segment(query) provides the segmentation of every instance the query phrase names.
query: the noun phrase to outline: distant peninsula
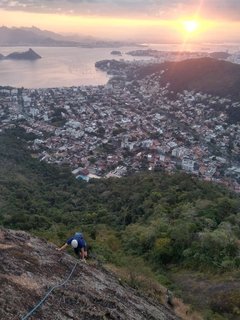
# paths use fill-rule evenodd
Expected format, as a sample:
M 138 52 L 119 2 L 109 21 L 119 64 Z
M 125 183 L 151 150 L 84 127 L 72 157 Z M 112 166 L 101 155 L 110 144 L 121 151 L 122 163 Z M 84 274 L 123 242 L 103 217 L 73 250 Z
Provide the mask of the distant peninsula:
M 195 58 L 210 57 L 215 59 L 224 60 L 228 59 L 228 58 L 232 55 L 227 52 L 213 52 L 209 53 L 209 52 L 179 51 L 162 51 L 151 49 L 137 49 L 139 50 L 135 50 L 127 52 L 126 54 L 133 56 L 142 57 L 148 57 L 159 58 L 166 57 L 167 54 L 168 56 L 168 60 L 171 55 L 172 58 L 177 56 L 178 57 L 183 56 L 187 59 L 189 59 L 193 58 L 193 54 Z
M 28 51 L 22 52 L 15 52 L 11 53 L 6 56 L 4 56 L 0 54 L 0 59 L 5 60 L 35 60 L 43 58 L 35 52 L 35 51 L 30 48 Z

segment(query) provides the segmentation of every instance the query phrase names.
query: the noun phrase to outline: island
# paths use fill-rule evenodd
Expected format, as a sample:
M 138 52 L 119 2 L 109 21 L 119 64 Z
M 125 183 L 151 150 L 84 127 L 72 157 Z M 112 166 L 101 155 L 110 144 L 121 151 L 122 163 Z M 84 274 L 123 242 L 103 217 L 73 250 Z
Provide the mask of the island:
M 121 51 L 115 50 L 114 50 L 110 53 L 113 55 L 122 55 Z
M 28 51 L 22 52 L 15 52 L 11 53 L 8 55 L 4 57 L 4 56 L 0 55 L 0 59 L 1 57 L 2 56 L 2 59 L 11 60 L 35 60 L 43 58 L 35 52 L 35 51 L 30 48 Z

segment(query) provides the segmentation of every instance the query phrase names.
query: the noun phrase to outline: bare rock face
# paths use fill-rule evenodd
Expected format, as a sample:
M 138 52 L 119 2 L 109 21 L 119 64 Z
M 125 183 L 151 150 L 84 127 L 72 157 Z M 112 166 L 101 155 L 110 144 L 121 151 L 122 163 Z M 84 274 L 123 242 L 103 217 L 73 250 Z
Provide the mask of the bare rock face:
M 112 274 L 101 268 L 79 261 L 70 278 L 63 286 L 54 289 L 44 302 L 28 319 L 55 320 L 55 319 L 64 320 L 72 319 L 99 320 L 113 319 L 126 320 L 138 320 L 145 319 L 152 320 L 156 319 L 161 320 L 173 320 L 179 318 L 172 313 L 171 310 L 138 294 L 136 291 L 125 285 L 121 285 L 116 277 Z M 59 253 L 54 245 L 23 232 L 0 229 L 0 319 L 7 320 L 21 319 L 27 315 L 45 296 L 50 289 L 57 284 L 63 283 L 69 276 L 77 260 L 73 257 L 65 253 Z

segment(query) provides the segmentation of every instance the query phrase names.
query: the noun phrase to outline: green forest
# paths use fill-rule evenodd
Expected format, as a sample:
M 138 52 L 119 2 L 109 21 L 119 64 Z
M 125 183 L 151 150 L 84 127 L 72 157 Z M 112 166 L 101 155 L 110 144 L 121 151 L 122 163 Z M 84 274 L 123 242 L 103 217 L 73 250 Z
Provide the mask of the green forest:
M 58 167 L 41 162 L 30 154 L 26 140 L 26 134 L 22 129 L 16 128 L 0 134 L 0 224 L 6 228 L 25 230 L 60 245 L 75 231 L 83 231 L 94 253 L 103 261 L 120 266 L 129 262 L 128 257 L 138 260 L 152 270 L 153 273 L 163 279 L 162 275 L 173 269 L 207 273 L 222 276 L 231 272 L 236 275 L 240 265 L 240 199 L 238 195 L 219 185 L 202 181 L 196 177 L 177 172 L 173 174 L 162 172 L 143 172 L 119 179 L 114 178 L 106 179 L 94 179 L 87 183 L 83 181 L 76 180 L 69 168 Z M 240 294 L 232 305 L 229 301 L 224 310 L 219 307 L 218 296 L 212 304 L 212 311 L 223 314 L 231 314 L 232 318 L 219 317 L 215 319 L 233 319 L 240 310 Z M 28 135 L 27 140 L 35 138 Z

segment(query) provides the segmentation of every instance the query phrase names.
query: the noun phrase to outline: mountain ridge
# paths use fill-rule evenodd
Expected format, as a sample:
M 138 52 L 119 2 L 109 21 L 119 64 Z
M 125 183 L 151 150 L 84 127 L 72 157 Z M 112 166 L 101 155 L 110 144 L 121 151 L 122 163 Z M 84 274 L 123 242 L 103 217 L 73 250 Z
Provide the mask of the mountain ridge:
M 107 40 L 95 38 L 94 37 L 77 35 L 63 35 L 47 30 L 42 30 L 36 27 L 30 27 L 32 28 L 24 27 L 19 28 L 15 27 L 10 28 L 3 26 L 0 29 L 0 46 L 5 46 L 9 47 L 14 46 L 33 46 L 56 47 L 106 47 L 113 48 L 111 47 L 130 46 L 140 46 L 137 44 L 132 42 L 124 41 Z
M 39 29 L 34 27 L 30 28 L 9 28 L 4 26 L 0 28 L 0 46 L 68 46 L 75 46 L 79 45 L 77 42 L 71 41 L 59 35 L 49 31 L 43 31 Z

